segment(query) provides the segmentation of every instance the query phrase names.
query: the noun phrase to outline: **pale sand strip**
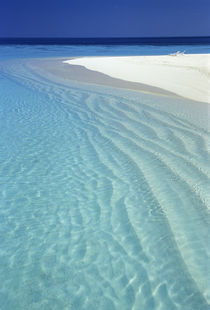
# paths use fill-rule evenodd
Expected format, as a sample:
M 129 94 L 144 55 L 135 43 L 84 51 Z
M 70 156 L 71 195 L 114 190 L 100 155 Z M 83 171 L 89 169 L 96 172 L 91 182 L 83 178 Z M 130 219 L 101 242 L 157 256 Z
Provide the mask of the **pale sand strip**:
M 160 88 L 148 85 L 142 83 L 132 82 L 120 79 L 114 78 L 100 72 L 95 71 L 86 69 L 84 66 L 76 65 L 70 65 L 64 62 L 62 58 L 47 58 L 43 59 L 37 59 L 29 60 L 27 64 L 29 68 L 33 69 L 37 73 L 46 78 L 69 85 L 72 85 L 72 82 L 77 82 L 81 83 L 99 85 L 106 86 L 114 88 L 121 88 L 155 94 L 164 96 L 177 97 L 177 95 L 173 93 Z
M 76 58 L 64 61 L 66 63 L 73 65 L 79 65 L 91 70 L 100 72 L 114 78 L 136 83 L 141 83 L 162 89 L 193 100 L 210 103 L 210 54 L 186 54 L 174 56 L 170 55 L 158 56 L 149 56 L 105 57 L 86 57 Z

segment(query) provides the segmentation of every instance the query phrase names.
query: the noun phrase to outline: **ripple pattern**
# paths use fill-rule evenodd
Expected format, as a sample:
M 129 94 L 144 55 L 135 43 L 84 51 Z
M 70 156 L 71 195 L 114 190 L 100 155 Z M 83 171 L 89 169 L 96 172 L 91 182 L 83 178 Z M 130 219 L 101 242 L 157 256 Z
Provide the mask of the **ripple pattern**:
M 74 84 L 67 86 L 40 76 L 28 66 L 26 61 L 13 62 L 11 60 L 0 63 L 0 122 L 1 126 L 0 175 L 0 279 L 2 284 L 0 288 L 0 308 L 6 310 L 54 310 L 141 310 L 210 310 L 210 284 L 209 248 L 210 223 L 209 212 L 210 200 L 209 181 L 210 171 L 208 109 L 206 104 L 140 93 Z

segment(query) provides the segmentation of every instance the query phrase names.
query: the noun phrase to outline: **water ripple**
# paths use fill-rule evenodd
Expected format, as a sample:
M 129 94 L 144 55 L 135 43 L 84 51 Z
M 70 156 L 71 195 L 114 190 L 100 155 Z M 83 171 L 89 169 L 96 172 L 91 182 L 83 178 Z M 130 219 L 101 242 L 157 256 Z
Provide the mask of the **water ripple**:
M 164 97 L 125 91 L 71 84 L 67 86 L 41 76 L 28 65 L 28 61 L 10 62 L 0 62 L 1 83 L 0 88 L 0 124 L 1 128 L 0 175 L 0 278 L 2 285 L 0 291 L 0 302 L 4 310 L 18 309 L 73 309 L 174 310 L 210 310 L 209 278 L 209 207 L 210 203 L 209 188 L 209 142 L 210 137 L 206 109 L 203 104 Z

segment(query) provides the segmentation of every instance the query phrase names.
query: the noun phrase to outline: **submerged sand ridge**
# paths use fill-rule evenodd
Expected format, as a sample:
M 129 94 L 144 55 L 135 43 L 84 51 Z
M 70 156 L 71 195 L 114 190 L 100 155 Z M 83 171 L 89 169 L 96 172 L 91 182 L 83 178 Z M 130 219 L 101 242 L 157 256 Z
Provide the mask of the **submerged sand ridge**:
M 35 303 L 40 308 L 45 300 L 49 309 L 56 303 L 61 310 L 68 304 L 74 309 L 163 309 L 208 310 L 210 301 L 208 265 L 209 251 L 209 198 L 208 181 L 209 175 L 208 145 L 209 139 L 208 114 L 209 104 L 182 99 L 158 96 L 85 84 L 98 82 L 100 74 L 102 83 L 116 80 L 123 81 L 78 65 L 68 65 L 61 59 L 18 60 L 1 63 L 2 85 L 0 95 L 5 126 L 1 136 L 2 154 L 2 177 L 4 194 L 2 202 L 6 207 L 2 217 L 9 219 L 3 227 L 1 276 L 3 283 L 8 271 L 5 259 L 18 268 L 5 283 L 4 292 L 10 292 L 17 281 L 21 284 L 14 305 L 19 304 L 22 309 L 30 309 Z M 34 253 L 38 253 L 38 269 L 34 270 Z M 17 227 L 25 227 L 23 240 Z M 25 274 L 17 272 L 21 268 Z M 81 78 L 87 82 L 80 83 Z M 30 284 L 27 291 L 26 283 Z M 23 193 L 25 199 L 20 199 Z
M 83 57 L 63 61 L 71 65 L 77 65 L 85 67 L 87 69 L 100 72 L 114 78 L 135 83 L 141 83 L 160 88 L 186 98 L 198 101 L 210 103 L 210 54 L 176 54 L 175 55 L 145 56 L 95 57 Z

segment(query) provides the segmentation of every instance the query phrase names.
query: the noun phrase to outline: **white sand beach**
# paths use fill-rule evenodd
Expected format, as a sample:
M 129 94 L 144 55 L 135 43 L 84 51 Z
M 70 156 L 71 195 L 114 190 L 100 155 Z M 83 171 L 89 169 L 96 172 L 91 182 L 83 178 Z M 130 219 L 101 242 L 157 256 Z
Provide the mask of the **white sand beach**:
M 64 61 L 64 63 L 83 66 L 87 69 L 100 72 L 114 78 L 120 79 L 126 81 L 141 83 L 149 85 L 154 87 L 158 87 L 186 98 L 198 101 L 210 103 L 210 54 L 180 54 L 176 55 L 146 56 L 98 57 L 82 57 Z

